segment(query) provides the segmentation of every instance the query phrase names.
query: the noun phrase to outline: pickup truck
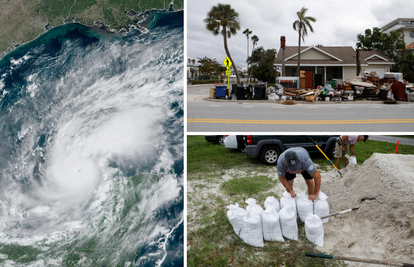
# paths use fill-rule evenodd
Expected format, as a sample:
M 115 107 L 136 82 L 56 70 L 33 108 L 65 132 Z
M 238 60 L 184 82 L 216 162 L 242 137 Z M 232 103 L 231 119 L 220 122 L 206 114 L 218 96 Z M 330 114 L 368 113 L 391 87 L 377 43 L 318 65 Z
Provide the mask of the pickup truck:
M 287 149 L 293 147 L 303 147 L 308 151 L 310 155 L 322 155 L 322 154 L 307 135 L 246 135 L 247 144 L 245 150 L 246 154 L 252 156 L 259 157 L 262 163 L 269 165 L 276 165 L 279 155 Z M 336 140 L 339 135 L 312 135 L 311 137 L 328 158 L 332 158 Z

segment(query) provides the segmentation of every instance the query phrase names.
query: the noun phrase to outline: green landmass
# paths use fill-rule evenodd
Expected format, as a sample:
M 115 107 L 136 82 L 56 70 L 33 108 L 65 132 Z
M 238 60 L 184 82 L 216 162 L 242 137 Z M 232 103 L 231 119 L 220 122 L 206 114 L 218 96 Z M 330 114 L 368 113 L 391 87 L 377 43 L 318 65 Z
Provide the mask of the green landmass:
M 65 23 L 76 22 L 86 25 L 94 25 L 94 22 L 99 21 L 103 22 L 113 30 L 128 29 L 130 25 L 137 25 L 139 19 L 137 15 L 152 9 L 164 10 L 169 10 L 171 3 L 174 10 L 183 10 L 183 0 L 176 1 L 154 0 L 47 0 L 0 0 L 0 58 L 17 46 L 30 41 L 34 39 L 42 33 L 48 28 L 60 25 Z

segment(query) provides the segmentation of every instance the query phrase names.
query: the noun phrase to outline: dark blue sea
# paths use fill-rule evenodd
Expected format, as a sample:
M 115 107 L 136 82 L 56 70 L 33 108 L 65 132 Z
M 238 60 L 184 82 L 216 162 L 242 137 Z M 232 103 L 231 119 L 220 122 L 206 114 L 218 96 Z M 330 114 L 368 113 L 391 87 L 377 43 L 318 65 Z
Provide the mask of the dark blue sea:
M 146 25 L 148 30 L 132 29 L 123 33 L 111 33 L 103 29 L 72 23 L 52 28 L 33 41 L 22 46 L 6 55 L 0 63 L 0 266 L 183 266 L 184 236 L 183 195 L 184 133 L 183 102 L 184 72 L 183 11 L 169 12 L 150 12 Z

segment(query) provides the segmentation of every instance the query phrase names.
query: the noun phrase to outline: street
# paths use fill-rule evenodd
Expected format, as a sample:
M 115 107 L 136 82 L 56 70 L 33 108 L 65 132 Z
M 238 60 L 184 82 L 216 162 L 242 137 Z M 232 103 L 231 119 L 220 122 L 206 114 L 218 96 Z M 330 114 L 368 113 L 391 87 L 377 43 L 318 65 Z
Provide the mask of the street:
M 188 133 L 204 132 L 324 132 L 414 132 L 414 102 L 398 102 L 398 104 L 385 104 L 381 101 L 364 101 L 330 102 L 321 101 L 312 103 L 306 102 L 299 102 L 295 105 L 283 105 L 276 102 L 260 101 L 207 100 L 210 89 L 213 85 L 196 85 L 187 87 L 187 129 Z

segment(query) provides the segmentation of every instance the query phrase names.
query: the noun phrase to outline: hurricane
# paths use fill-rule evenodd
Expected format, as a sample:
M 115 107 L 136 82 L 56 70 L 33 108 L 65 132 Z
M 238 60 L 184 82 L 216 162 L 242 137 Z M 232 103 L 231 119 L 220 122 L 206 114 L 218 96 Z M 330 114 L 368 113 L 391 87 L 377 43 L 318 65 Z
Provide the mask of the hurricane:
M 125 32 L 112 33 L 100 28 L 71 23 L 52 28 L 34 40 L 7 54 L 0 63 L 0 266 L 183 266 L 183 242 L 184 238 L 183 201 L 183 102 L 184 70 L 183 11 L 151 13 L 147 20 L 147 30 L 132 28 Z

